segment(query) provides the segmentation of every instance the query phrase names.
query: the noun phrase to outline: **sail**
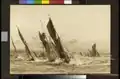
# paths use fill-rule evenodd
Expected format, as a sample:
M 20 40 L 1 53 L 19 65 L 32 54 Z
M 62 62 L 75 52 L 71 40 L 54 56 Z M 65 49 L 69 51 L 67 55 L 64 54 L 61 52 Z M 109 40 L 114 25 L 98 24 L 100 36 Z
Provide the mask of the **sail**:
M 12 36 L 11 38 L 12 44 L 14 48 L 15 52 L 16 54 L 17 52 L 16 47 L 13 41 Z
M 55 46 L 57 52 L 58 52 L 59 57 L 66 60 L 64 61 L 68 63 L 70 61 L 68 56 L 66 52 L 65 52 L 61 43 L 60 38 L 57 33 L 52 22 L 51 18 L 50 17 L 47 25 L 47 27 L 48 31 L 55 44 L 56 48 Z
M 39 31 L 39 37 L 42 42 L 43 45 L 47 53 L 48 54 L 46 54 L 48 59 L 50 60 L 48 61 L 54 61 L 56 59 L 52 57 L 51 56 L 51 50 L 49 49 L 51 49 L 49 44 L 47 40 L 45 39 L 47 39 L 45 33 L 42 33 L 42 35 Z
M 46 49 L 46 45 L 47 41 L 45 40 L 46 38 L 44 33 L 41 34 L 39 31 L 39 37 L 42 42 L 43 45 Z
M 24 44 L 27 44 L 25 40 L 20 31 L 18 27 L 17 26 L 18 33 L 20 37 L 20 38 Z
M 93 56 L 100 56 L 96 48 L 96 44 L 93 44 L 92 48 L 92 52 Z
M 20 38 L 25 46 L 25 49 L 28 55 L 29 53 L 30 57 L 30 60 L 37 60 L 37 58 L 35 56 L 34 52 L 31 52 L 29 47 L 28 47 L 27 43 L 22 35 L 22 34 L 17 26 L 19 37 L 20 35 Z
M 40 32 L 39 33 L 39 37 L 43 44 L 43 38 Z
M 54 39 L 55 41 L 56 37 L 56 31 L 53 25 L 51 18 L 49 18 L 49 23 L 48 21 L 47 28 L 49 33 L 53 40 Z

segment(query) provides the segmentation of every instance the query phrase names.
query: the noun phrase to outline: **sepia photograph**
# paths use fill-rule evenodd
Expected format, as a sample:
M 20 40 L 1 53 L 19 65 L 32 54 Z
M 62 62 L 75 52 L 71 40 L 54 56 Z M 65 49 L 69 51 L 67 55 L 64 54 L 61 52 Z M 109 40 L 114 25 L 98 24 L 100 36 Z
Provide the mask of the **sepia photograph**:
M 10 74 L 110 74 L 111 58 L 110 40 L 110 36 L 111 32 L 110 31 L 111 23 L 110 19 L 111 19 L 110 9 L 110 5 L 10 5 Z

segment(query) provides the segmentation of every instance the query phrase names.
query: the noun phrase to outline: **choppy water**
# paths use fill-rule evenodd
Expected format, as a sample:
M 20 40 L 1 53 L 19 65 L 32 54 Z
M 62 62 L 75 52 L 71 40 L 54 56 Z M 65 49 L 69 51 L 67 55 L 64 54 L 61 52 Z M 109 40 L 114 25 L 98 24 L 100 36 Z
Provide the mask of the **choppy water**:
M 48 60 L 42 59 L 40 58 L 39 60 L 35 61 L 25 61 L 20 59 L 24 59 L 24 57 L 20 56 L 22 57 L 20 57 L 16 60 L 11 57 L 10 66 L 10 73 L 13 74 L 79 74 L 94 73 L 104 73 L 109 74 L 110 72 L 110 56 L 108 55 L 109 56 L 93 57 L 87 57 L 81 56 L 77 54 L 74 54 L 73 59 L 72 58 L 69 64 L 63 63 L 62 62 L 60 59 L 58 59 L 54 62 L 51 62 L 53 63 L 46 61 Z

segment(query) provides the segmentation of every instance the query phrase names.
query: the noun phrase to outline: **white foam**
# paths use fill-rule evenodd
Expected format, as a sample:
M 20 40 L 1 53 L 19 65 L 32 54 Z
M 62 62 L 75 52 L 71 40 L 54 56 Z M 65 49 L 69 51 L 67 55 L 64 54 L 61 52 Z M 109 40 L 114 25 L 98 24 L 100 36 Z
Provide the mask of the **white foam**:
M 63 62 L 63 59 L 62 61 L 59 57 L 58 59 L 56 59 L 54 63 L 57 64 L 59 64 Z
M 25 60 L 23 59 L 25 58 L 19 55 L 18 57 L 17 55 L 17 59 Z

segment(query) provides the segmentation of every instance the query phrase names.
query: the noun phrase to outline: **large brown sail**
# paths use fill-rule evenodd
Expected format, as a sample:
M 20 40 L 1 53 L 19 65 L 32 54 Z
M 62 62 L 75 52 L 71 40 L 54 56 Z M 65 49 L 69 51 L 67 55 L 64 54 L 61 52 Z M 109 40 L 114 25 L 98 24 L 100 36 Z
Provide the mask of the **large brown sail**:
M 56 51 L 58 52 L 60 58 L 63 59 L 65 59 L 63 60 L 67 63 L 69 63 L 70 59 L 68 56 L 68 55 L 64 50 L 60 40 L 60 38 L 57 33 L 52 22 L 51 18 L 49 18 L 49 23 L 48 21 L 47 28 L 49 33 L 54 42 L 56 47 Z

